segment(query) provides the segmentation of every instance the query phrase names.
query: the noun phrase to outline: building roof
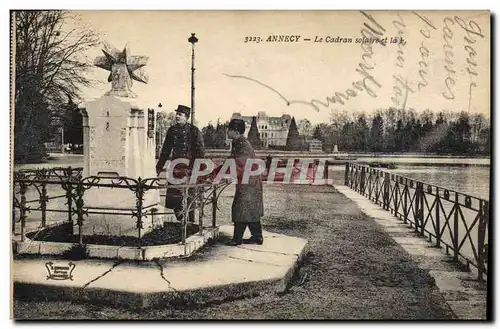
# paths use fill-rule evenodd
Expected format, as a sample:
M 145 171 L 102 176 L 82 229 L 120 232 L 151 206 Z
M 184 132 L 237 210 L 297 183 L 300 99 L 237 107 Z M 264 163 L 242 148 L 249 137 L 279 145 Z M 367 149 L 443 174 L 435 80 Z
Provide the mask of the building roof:
M 263 119 L 267 120 L 270 124 L 276 125 L 280 125 L 284 123 L 288 126 L 290 124 L 291 120 L 291 116 L 287 114 L 283 114 L 282 116 L 267 116 L 264 111 L 259 111 L 257 116 L 255 116 L 258 119 Z M 238 112 L 234 112 L 236 113 L 233 113 L 231 118 L 238 118 L 243 120 L 246 122 L 251 122 L 254 116 L 243 116 Z

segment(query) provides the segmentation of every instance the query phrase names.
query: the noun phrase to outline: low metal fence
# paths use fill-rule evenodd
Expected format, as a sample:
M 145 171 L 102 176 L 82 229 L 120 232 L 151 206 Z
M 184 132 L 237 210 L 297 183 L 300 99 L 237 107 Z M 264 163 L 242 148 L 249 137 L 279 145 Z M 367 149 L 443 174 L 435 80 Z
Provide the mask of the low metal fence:
M 13 234 L 20 228 L 20 235 L 21 241 L 25 241 L 27 220 L 30 213 L 37 212 L 41 213 L 39 229 L 46 227 L 48 214 L 62 214 L 66 218 L 62 221 L 78 226 L 78 243 L 83 244 L 82 226 L 89 215 L 99 215 L 128 216 L 134 218 L 140 247 L 142 243 L 144 220 L 147 216 L 174 215 L 174 211 L 160 211 L 163 207 L 148 206 L 144 205 L 145 194 L 152 190 L 160 190 L 174 187 L 181 190 L 183 194 L 182 227 L 182 245 L 186 242 L 189 213 L 195 210 L 199 210 L 199 234 L 203 235 L 205 212 L 205 206 L 211 205 L 211 226 L 216 228 L 217 222 L 218 199 L 225 188 L 230 184 L 226 181 L 222 181 L 216 184 L 209 181 L 193 184 L 167 185 L 165 178 L 134 178 L 115 176 L 110 177 L 96 176 L 82 177 L 82 168 L 68 168 L 39 169 L 35 170 L 21 170 L 14 172 L 13 186 L 12 229 Z M 84 198 L 86 191 L 94 188 L 116 189 L 131 193 L 135 196 L 135 206 L 120 208 L 94 207 L 86 207 Z M 63 199 L 64 203 L 60 202 L 58 207 L 48 207 L 54 199 Z
M 345 185 L 360 193 L 381 206 L 412 227 L 416 233 L 433 241 L 436 247 L 445 247 L 447 254 L 452 254 L 454 260 L 464 262 L 470 270 L 470 264 L 477 268 L 478 280 L 486 279 L 488 267 L 488 245 L 490 209 L 490 202 L 486 200 L 439 186 L 394 174 L 389 172 L 354 163 L 347 162 L 345 168 Z

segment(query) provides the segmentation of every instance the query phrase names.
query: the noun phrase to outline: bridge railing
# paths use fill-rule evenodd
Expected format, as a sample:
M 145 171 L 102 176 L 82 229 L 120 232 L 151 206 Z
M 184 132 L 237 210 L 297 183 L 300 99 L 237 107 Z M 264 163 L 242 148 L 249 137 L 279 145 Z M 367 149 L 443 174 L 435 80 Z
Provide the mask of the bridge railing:
M 427 238 L 437 247 L 446 248 L 446 254 L 452 254 L 454 260 L 463 262 L 470 270 L 470 265 L 474 266 L 477 270 L 479 280 L 485 279 L 488 267 L 488 247 L 490 208 L 490 202 L 486 200 L 439 186 L 398 175 L 385 171 L 354 163 L 347 162 L 345 169 L 345 185 L 360 193 L 390 212 L 414 229 L 415 233 Z
M 20 234 L 21 242 L 25 240 L 28 219 L 32 221 L 40 221 L 36 229 L 42 229 L 47 226 L 47 216 L 59 216 L 59 223 L 64 222 L 78 225 L 78 243 L 83 244 L 82 226 L 89 215 L 110 215 L 134 218 L 140 247 L 142 243 L 144 223 L 147 216 L 151 218 L 162 215 L 173 215 L 174 211 L 158 211 L 164 207 L 144 206 L 145 194 L 151 190 L 167 189 L 166 179 L 160 178 L 132 179 L 134 178 L 116 176 L 110 177 L 96 176 L 82 177 L 82 168 L 67 168 L 38 169 L 34 170 L 21 170 L 14 172 L 13 187 L 12 232 Z M 182 245 L 186 242 L 189 213 L 196 209 L 200 211 L 198 226 L 200 235 L 203 234 L 205 206 L 211 205 L 212 211 L 211 215 L 212 227 L 216 227 L 218 199 L 222 192 L 230 183 L 223 181 L 216 184 L 208 181 L 203 183 L 167 186 L 182 190 L 183 195 L 182 238 Z M 96 208 L 85 205 L 85 193 L 90 189 L 117 189 L 135 196 L 135 205 L 118 209 L 103 207 Z M 37 212 L 41 213 L 41 216 L 28 217 Z M 57 199 L 65 200 L 58 202 L 53 202 Z

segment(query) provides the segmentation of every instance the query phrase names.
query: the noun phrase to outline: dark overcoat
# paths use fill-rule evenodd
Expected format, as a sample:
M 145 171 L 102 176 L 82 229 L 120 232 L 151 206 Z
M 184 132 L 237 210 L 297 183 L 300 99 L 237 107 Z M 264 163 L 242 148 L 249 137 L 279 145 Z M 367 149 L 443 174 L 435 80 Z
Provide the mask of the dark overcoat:
M 255 154 L 251 145 L 245 137 L 241 136 L 232 142 L 231 158 L 235 159 L 237 170 L 238 180 L 236 186 L 236 190 L 232 206 L 232 221 L 246 223 L 255 222 L 259 222 L 264 213 L 263 200 L 263 188 L 261 175 L 251 176 L 246 184 L 241 183 L 247 159 L 251 158 L 255 158 Z
M 182 164 L 178 164 L 172 174 L 173 178 L 182 178 L 188 175 L 196 158 L 203 158 L 205 154 L 203 139 L 202 134 L 196 126 L 187 123 L 183 125 L 176 124 L 170 127 L 167 132 L 160 155 L 159 159 L 156 166 L 157 170 L 162 169 L 168 159 L 172 160 L 180 158 L 186 158 L 190 160 L 190 164 L 186 166 Z M 169 187 L 167 189 L 165 207 L 171 209 L 182 209 L 183 193 L 182 188 Z M 191 188 L 189 193 L 190 197 L 194 192 Z M 188 197 L 188 203 L 191 201 Z M 169 186 L 174 186 L 169 184 Z

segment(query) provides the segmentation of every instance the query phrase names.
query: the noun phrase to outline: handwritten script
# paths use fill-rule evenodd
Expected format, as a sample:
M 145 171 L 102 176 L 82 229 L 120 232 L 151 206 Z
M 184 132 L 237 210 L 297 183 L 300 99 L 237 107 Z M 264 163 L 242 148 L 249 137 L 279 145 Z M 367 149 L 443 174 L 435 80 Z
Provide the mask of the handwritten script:
M 326 96 L 324 100 L 313 99 L 308 101 L 290 99 L 275 88 L 254 78 L 242 75 L 225 74 L 227 77 L 246 80 L 257 84 L 271 91 L 278 96 L 289 106 L 295 104 L 305 105 L 319 112 L 321 107 L 328 108 L 333 104 L 344 105 L 352 99 L 365 94 L 376 99 L 382 86 L 381 74 L 392 76 L 393 82 L 390 105 L 404 110 L 412 96 L 432 87 L 432 91 L 436 90 L 445 101 L 453 101 L 456 97 L 458 85 L 464 85 L 458 80 L 464 78 L 458 72 L 467 72 L 469 79 L 468 83 L 469 89 L 468 109 L 471 108 L 473 88 L 477 87 L 480 62 L 476 61 L 480 50 L 477 46 L 480 39 L 484 39 L 483 27 L 473 19 L 455 15 L 446 15 L 436 19 L 436 15 L 425 14 L 414 12 L 402 14 L 394 12 L 395 19 L 388 25 L 364 11 L 360 11 L 363 18 L 360 30 L 361 37 L 373 40 L 386 40 L 388 33 L 396 32 L 397 38 L 408 40 L 408 42 L 401 42 L 392 47 L 394 55 L 393 67 L 389 70 L 374 70 L 377 65 L 374 56 L 380 47 L 388 47 L 386 42 L 361 43 L 361 57 L 354 70 L 359 78 L 349 83 L 349 87 L 342 91 L 335 91 L 332 96 Z M 432 73 L 441 70 L 445 73 L 442 81 L 434 77 Z M 413 37 L 409 40 L 409 33 L 416 28 L 420 32 L 417 38 Z M 442 52 L 434 45 L 441 44 Z M 444 57 L 444 61 L 438 60 Z M 464 62 L 461 58 L 467 58 Z M 389 63 L 385 60 L 383 64 Z

